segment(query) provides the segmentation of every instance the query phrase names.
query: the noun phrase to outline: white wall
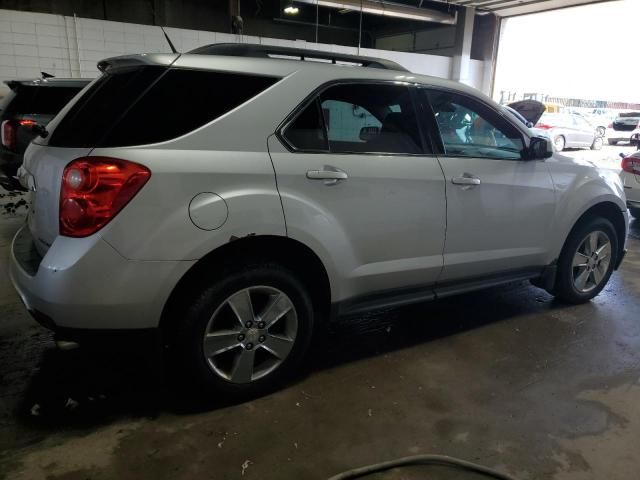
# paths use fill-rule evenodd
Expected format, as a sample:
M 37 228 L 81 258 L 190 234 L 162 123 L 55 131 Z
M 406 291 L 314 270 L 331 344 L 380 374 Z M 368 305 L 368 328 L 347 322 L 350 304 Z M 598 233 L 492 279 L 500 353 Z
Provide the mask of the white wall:
M 96 65 L 100 59 L 118 55 L 147 52 L 166 52 L 170 50 L 160 28 L 154 26 L 0 9 L 0 81 L 19 78 L 38 78 L 42 70 L 60 77 L 94 77 L 99 74 Z M 186 51 L 206 44 L 229 42 L 255 43 L 316 49 L 335 52 L 358 54 L 358 48 L 343 46 L 249 36 L 241 36 L 224 33 L 172 28 L 165 29 L 179 51 Z M 395 61 L 413 72 L 447 78 L 450 74 L 451 57 L 362 48 L 359 54 L 380 57 Z M 473 75 L 471 86 L 482 89 L 482 72 Z M 3 83 L 0 89 L 0 96 L 5 95 L 7 87 Z M 485 67 L 482 61 L 478 63 L 480 71 Z

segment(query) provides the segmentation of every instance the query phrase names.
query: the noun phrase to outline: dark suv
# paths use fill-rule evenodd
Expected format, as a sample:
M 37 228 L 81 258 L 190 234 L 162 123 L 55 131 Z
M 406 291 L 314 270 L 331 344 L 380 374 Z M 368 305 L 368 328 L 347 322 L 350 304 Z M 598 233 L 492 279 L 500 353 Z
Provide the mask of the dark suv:
M 24 152 L 31 141 L 38 133 L 39 128 L 43 129 L 64 106 L 81 90 L 92 80 L 88 79 L 76 79 L 45 78 L 33 80 L 13 80 L 4 82 L 11 88 L 9 94 L 0 100 L 0 131 L 1 135 L 0 150 L 0 183 L 6 190 L 13 190 L 22 188 L 14 177 L 22 162 Z

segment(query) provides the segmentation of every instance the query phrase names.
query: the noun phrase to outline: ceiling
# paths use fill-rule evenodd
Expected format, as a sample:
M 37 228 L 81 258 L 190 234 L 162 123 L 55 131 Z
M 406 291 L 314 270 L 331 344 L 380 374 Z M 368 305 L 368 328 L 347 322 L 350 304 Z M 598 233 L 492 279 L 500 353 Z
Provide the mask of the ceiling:
M 474 7 L 480 10 L 490 11 L 500 16 L 513 16 L 541 12 L 575 6 L 599 3 L 617 0 L 436 0 L 442 3 L 447 3 L 464 6 Z

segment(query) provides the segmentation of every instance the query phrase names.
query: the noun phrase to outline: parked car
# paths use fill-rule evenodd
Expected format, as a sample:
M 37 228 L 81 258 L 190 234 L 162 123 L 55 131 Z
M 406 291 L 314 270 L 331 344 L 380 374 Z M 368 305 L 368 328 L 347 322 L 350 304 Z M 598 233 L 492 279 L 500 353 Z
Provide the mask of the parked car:
M 18 189 L 19 185 L 15 177 L 18 169 L 22 163 L 23 155 L 27 146 L 36 135 L 37 130 L 45 127 L 54 116 L 83 88 L 92 80 L 86 79 L 69 79 L 48 77 L 34 80 L 13 80 L 5 82 L 10 89 L 9 94 L 0 100 L 0 131 L 1 135 L 0 150 L 0 184 L 7 190 Z
M 590 148 L 594 150 L 598 150 L 602 148 L 603 142 L 603 137 L 599 135 L 596 128 L 592 125 L 583 117 L 579 115 L 566 113 L 545 113 L 541 117 L 535 127 L 541 129 L 548 131 L 549 135 L 553 140 L 556 150 L 560 152 L 566 148 Z
M 49 136 L 36 138 L 26 152 L 21 181 L 32 187 L 32 208 L 27 222 L 13 239 L 10 270 L 13 284 L 34 318 L 58 332 L 58 338 L 77 342 L 116 331 L 157 337 L 173 373 L 185 383 L 221 395 L 252 395 L 272 389 L 301 366 L 315 328 L 324 321 L 365 311 L 431 300 L 526 278 L 568 303 L 585 302 L 601 292 L 625 253 L 628 216 L 621 179 L 615 172 L 553 154 L 550 139 L 538 137 L 484 94 L 462 84 L 409 72 L 390 61 L 278 47 L 213 45 L 185 54 L 125 55 L 100 62 L 101 77 L 61 111 L 49 125 Z M 338 65 L 304 59 L 325 59 Z
M 637 219 L 640 219 L 640 151 L 636 151 L 635 153 L 627 156 L 620 154 L 622 158 L 621 170 L 620 175 L 623 181 L 628 208 L 632 216 Z
M 508 105 L 505 105 L 504 108 L 530 129 L 533 134 L 544 137 L 551 138 L 547 130 L 536 128 L 535 125 L 546 110 L 546 106 L 541 102 L 534 100 L 521 100 Z
M 627 142 L 632 143 L 632 137 L 640 133 L 640 112 L 628 112 L 619 114 L 612 123 L 608 126 L 606 134 L 609 145 L 615 145 L 621 142 Z

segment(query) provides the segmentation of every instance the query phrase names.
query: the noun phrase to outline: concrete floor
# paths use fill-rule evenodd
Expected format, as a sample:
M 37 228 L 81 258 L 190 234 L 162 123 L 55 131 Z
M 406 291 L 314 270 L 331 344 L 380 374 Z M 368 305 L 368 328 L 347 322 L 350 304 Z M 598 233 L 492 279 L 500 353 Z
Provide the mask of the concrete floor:
M 63 352 L 53 349 L 52 336 L 29 318 L 11 287 L 6 273 L 8 245 L 24 217 L 0 214 L 0 466 L 0 479 L 23 480 L 234 479 L 323 478 L 354 467 L 419 453 L 447 454 L 501 469 L 523 479 L 587 479 L 630 480 L 640 472 L 640 270 L 640 221 L 633 222 L 628 256 L 603 293 L 588 304 L 571 307 L 555 303 L 549 295 L 525 283 L 509 285 L 430 304 L 354 319 L 335 327 L 315 349 L 308 374 L 288 388 L 249 403 L 186 410 L 182 401 L 156 383 L 143 361 L 138 367 L 119 355 L 117 344 L 110 355 L 84 351 Z M 424 478 L 433 471 L 424 467 L 380 478 Z M 433 479 L 464 477 L 447 475 L 440 469 Z

